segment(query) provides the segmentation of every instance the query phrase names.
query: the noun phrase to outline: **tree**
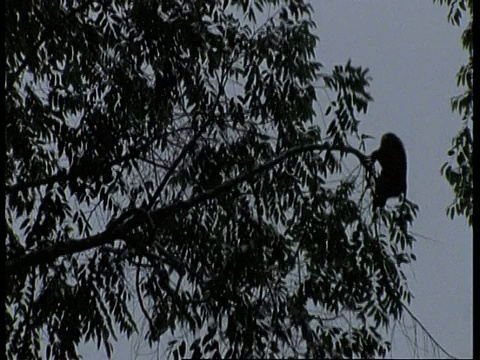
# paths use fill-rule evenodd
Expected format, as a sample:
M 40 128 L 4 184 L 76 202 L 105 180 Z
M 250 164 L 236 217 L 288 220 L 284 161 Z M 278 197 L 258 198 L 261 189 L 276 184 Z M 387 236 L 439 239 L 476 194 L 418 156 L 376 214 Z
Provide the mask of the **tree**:
M 472 131 L 473 123 L 473 31 L 472 27 L 473 21 L 473 0 L 433 0 L 443 5 L 444 2 L 450 8 L 447 16 L 448 20 L 452 25 L 460 26 L 462 18 L 464 12 L 468 11 L 469 21 L 462 34 L 462 46 L 468 53 L 468 63 L 460 67 L 456 77 L 458 87 L 466 87 L 466 90 L 461 94 L 452 98 L 451 101 L 452 112 L 457 111 L 462 117 L 463 124 L 462 128 L 459 132 L 452 140 L 452 146 L 448 153 L 451 159 L 442 165 L 441 171 L 454 191 L 455 195 L 454 201 L 447 209 L 447 214 L 453 219 L 456 214 L 464 215 L 468 220 L 469 225 L 472 226 L 473 204 L 473 135 Z
M 76 1 L 6 2 L 6 212 L 6 353 L 9 358 L 78 358 L 78 343 L 94 340 L 110 356 L 118 333 L 130 336 L 139 329 L 132 310 L 137 305 L 148 323 L 146 341 L 153 345 L 181 328 L 193 337 L 169 342 L 172 356 L 264 357 L 285 355 L 315 357 L 383 356 L 391 348 L 381 331 L 402 317 L 403 308 L 412 299 L 402 267 L 416 258 L 411 250 L 414 240 L 407 227 L 416 215 L 417 207 L 407 200 L 371 215 L 370 181 L 372 174 L 368 159 L 362 152 L 366 136 L 359 131 L 358 113 L 365 113 L 370 100 L 368 71 L 349 62 L 326 74 L 313 58 L 317 38 L 312 32 L 311 7 L 302 0 L 268 1 L 115 1 Z M 331 98 L 322 114 L 326 127 L 317 125 L 315 107 L 319 88 Z M 345 161 L 355 164 L 354 171 L 345 172 Z

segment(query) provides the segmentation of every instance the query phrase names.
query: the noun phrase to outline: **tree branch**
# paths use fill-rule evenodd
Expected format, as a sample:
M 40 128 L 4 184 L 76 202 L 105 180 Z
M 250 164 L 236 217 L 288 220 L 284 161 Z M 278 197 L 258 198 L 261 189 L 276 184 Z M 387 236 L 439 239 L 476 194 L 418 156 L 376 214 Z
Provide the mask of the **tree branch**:
M 100 172 L 96 175 L 102 175 L 102 173 L 113 166 L 123 162 L 132 160 L 144 151 L 151 144 L 148 142 L 136 148 L 135 148 L 130 152 L 113 160 L 109 161 L 99 160 L 89 164 L 88 166 L 72 166 L 67 173 L 67 171 L 59 171 L 54 175 L 44 178 L 10 185 L 6 185 L 5 190 L 6 194 L 14 193 L 45 185 L 51 185 L 56 183 L 65 182 L 77 179 L 81 175 L 92 174 L 92 169 L 100 169 Z
M 158 198 L 170 179 L 173 173 L 179 164 L 184 158 L 190 149 L 191 150 L 193 148 L 197 141 L 211 123 L 211 121 L 205 121 L 201 128 L 190 140 L 184 147 L 178 156 L 174 161 L 165 175 L 161 183 L 155 192 L 150 199 L 147 208 L 149 211 L 153 208 Z
M 189 209 L 205 201 L 215 198 L 245 181 L 265 171 L 268 171 L 288 158 L 305 152 L 330 150 L 331 151 L 340 151 L 349 154 L 353 154 L 358 158 L 362 165 L 368 168 L 368 157 L 358 150 L 349 146 L 333 146 L 327 142 L 323 144 L 312 144 L 295 147 L 285 152 L 276 158 L 239 175 L 235 178 L 226 181 L 214 188 L 210 189 L 199 195 L 188 200 L 174 203 L 149 213 L 152 220 L 156 223 L 161 223 L 165 216 L 170 216 L 180 210 L 184 210 Z M 106 230 L 95 235 L 81 239 L 69 239 L 63 242 L 54 244 L 48 247 L 32 251 L 15 259 L 10 259 L 6 261 L 5 269 L 7 277 L 12 274 L 25 271 L 32 267 L 49 263 L 64 255 L 70 255 L 110 243 L 122 238 L 130 229 L 135 219 L 131 221 L 113 221 L 117 225 L 112 226 L 108 226 Z M 125 219 L 129 217 L 125 213 L 120 216 Z
M 154 211 L 151 214 L 153 220 L 157 221 L 167 214 L 171 214 L 179 210 L 188 209 L 205 201 L 216 197 L 222 193 L 259 174 L 270 169 L 279 164 L 288 158 L 301 153 L 312 151 L 321 151 L 328 150 L 341 151 L 355 155 L 359 159 L 363 166 L 368 167 L 368 157 L 356 149 L 348 146 L 332 146 L 327 143 L 322 144 L 313 144 L 295 147 L 287 151 L 278 157 L 259 166 L 249 171 L 242 173 L 237 177 L 226 181 L 216 187 L 212 188 L 197 196 L 188 200 L 175 203 Z

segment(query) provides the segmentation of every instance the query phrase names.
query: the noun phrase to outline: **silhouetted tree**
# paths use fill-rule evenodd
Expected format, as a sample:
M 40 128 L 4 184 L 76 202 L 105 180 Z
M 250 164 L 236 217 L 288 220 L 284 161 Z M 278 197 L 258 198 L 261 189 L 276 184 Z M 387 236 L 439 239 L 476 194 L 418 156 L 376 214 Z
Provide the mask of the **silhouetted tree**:
M 371 197 L 361 193 L 368 161 L 353 143 L 364 138 L 358 128 L 357 112 L 365 112 L 369 101 L 367 70 L 348 64 L 336 66 L 331 74 L 321 74 L 321 65 L 313 59 L 317 38 L 312 33 L 311 6 L 302 0 L 268 1 L 85 1 L 7 1 L 5 18 L 6 226 L 6 358 L 78 358 L 78 344 L 94 340 L 110 357 L 117 334 L 129 336 L 139 331 L 132 309 L 139 306 L 148 325 L 145 340 L 153 344 L 178 331 L 191 335 L 168 343 L 172 356 L 268 357 L 272 356 L 345 357 L 384 356 L 390 345 L 379 331 L 401 317 L 403 303 L 411 300 L 402 268 L 415 257 L 410 251 L 414 238 L 398 225 L 414 219 L 416 207 L 408 202 L 381 211 L 377 221 L 371 221 Z M 332 97 L 323 115 L 328 124 L 325 129 L 317 125 L 314 107 L 319 86 Z M 344 161 L 360 164 L 352 174 L 344 173 Z

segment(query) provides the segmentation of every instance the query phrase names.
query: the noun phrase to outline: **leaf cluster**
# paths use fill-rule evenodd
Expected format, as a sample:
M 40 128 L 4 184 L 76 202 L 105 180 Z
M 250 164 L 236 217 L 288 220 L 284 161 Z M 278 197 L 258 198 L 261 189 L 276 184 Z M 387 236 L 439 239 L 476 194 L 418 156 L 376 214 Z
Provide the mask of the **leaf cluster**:
M 447 209 L 447 215 L 452 219 L 458 214 L 466 217 L 470 226 L 472 225 L 473 203 L 473 136 L 472 132 L 473 120 L 473 7 L 473 1 L 469 0 L 449 0 L 445 2 L 449 9 L 447 17 L 449 22 L 453 25 L 460 26 L 462 17 L 466 12 L 469 17 L 469 21 L 462 34 L 461 42 L 463 47 L 468 53 L 468 60 L 467 64 L 461 66 L 456 76 L 456 85 L 467 89 L 461 94 L 451 98 L 451 106 L 452 112 L 458 112 L 462 117 L 463 124 L 461 129 L 457 135 L 452 139 L 452 146 L 448 152 L 451 159 L 442 165 L 441 171 L 454 191 L 455 197 L 452 203 Z M 442 5 L 445 1 L 437 1 Z

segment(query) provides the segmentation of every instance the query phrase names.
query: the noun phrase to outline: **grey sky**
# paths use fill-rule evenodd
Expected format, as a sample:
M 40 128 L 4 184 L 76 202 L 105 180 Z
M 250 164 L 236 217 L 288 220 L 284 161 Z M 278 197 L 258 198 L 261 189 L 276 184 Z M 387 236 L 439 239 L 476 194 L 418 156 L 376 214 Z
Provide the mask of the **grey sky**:
M 412 231 L 437 241 L 419 238 L 413 249 L 418 259 L 411 267 L 409 283 L 415 297 L 410 308 L 432 334 L 452 355 L 463 358 L 472 356 L 473 339 L 472 244 L 472 233 L 463 217 L 450 221 L 444 213 L 452 198 L 452 191 L 440 173 L 440 167 L 446 160 L 452 137 L 459 131 L 462 124 L 459 116 L 451 112 L 449 98 L 461 92 L 455 85 L 455 75 L 460 65 L 466 62 L 467 56 L 460 43 L 461 29 L 451 26 L 446 19 L 448 9 L 428 0 L 416 1 L 313 1 L 320 42 L 316 58 L 329 70 L 334 64 L 345 63 L 350 57 L 354 65 L 368 67 L 372 78 L 371 91 L 374 100 L 366 115 L 362 116 L 361 130 L 377 137 L 368 150 L 375 148 L 381 135 L 388 131 L 397 133 L 405 144 L 408 156 L 408 197 L 421 207 Z M 413 355 L 397 327 L 392 357 L 409 357 Z M 418 331 L 419 349 L 424 346 L 422 334 Z M 429 356 L 420 351 L 419 356 Z
M 370 91 L 375 101 L 371 103 L 367 114 L 362 116 L 361 131 L 378 137 L 369 143 L 369 151 L 376 148 L 382 134 L 391 130 L 400 136 L 406 146 L 408 157 L 408 198 L 420 206 L 420 213 L 411 231 L 434 240 L 418 237 L 414 249 L 417 259 L 408 272 L 410 286 L 415 297 L 410 308 L 432 334 L 450 353 L 460 358 L 472 357 L 472 281 L 472 233 L 464 218 L 449 220 L 444 212 L 454 194 L 440 173 L 440 167 L 447 158 L 446 154 L 453 136 L 461 129 L 460 117 L 450 111 L 450 97 L 460 92 L 455 85 L 455 75 L 459 67 L 467 58 L 460 41 L 461 29 L 451 26 L 446 19 L 447 9 L 428 0 L 406 1 L 363 1 L 321 0 L 312 2 L 315 9 L 314 19 L 320 41 L 316 59 L 323 64 L 327 73 L 336 64 L 344 64 L 350 58 L 355 66 L 369 67 L 372 79 Z M 414 355 L 401 330 L 396 328 L 391 358 L 408 358 Z M 135 341 L 129 343 L 120 339 L 113 354 L 116 359 L 131 359 L 137 351 Z M 104 359 L 104 351 L 97 353 L 94 345 L 87 344 L 82 352 L 90 358 Z M 430 345 L 428 354 L 422 351 L 424 344 L 422 331 L 417 328 L 419 357 L 433 356 Z M 160 354 L 166 349 L 161 345 Z

